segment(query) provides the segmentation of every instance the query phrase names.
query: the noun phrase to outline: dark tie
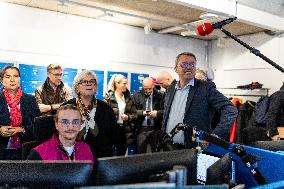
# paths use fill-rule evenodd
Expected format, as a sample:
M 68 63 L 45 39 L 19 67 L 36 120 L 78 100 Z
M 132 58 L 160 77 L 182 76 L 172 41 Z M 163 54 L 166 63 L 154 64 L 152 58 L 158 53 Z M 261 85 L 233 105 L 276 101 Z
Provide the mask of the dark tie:
M 151 99 L 150 95 L 147 99 L 147 106 L 146 111 L 151 111 Z M 146 118 L 147 126 L 151 126 L 151 119 L 148 115 Z

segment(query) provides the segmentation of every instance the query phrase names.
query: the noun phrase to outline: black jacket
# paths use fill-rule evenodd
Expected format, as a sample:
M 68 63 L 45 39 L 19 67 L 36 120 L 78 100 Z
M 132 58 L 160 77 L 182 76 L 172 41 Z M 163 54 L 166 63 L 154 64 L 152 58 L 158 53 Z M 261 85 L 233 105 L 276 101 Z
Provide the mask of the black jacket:
M 145 93 L 144 89 L 141 90 L 133 94 L 132 97 L 136 107 L 138 117 L 136 123 L 137 130 L 139 130 L 145 118 L 145 117 L 142 112 L 146 110 L 146 105 L 147 97 Z M 157 111 L 157 116 L 154 120 L 154 124 L 155 130 L 157 130 L 161 129 L 161 127 L 163 116 L 163 104 L 160 103 L 163 101 L 163 94 L 157 90 L 155 89 L 153 90 L 152 105 L 152 109 Z
M 22 93 L 23 94 L 20 100 L 20 108 L 22 115 L 22 126 L 25 130 L 25 133 L 22 133 L 18 136 L 20 136 L 21 143 L 27 142 L 33 140 L 32 132 L 33 130 L 34 118 L 40 116 L 41 114 L 37 103 L 36 102 L 35 97 L 31 95 Z M 10 114 L 6 100 L 4 95 L 2 91 L 0 94 L 0 125 L 6 126 L 10 126 L 11 123 Z M 0 149 L 2 149 L 6 148 L 9 140 L 9 137 L 2 137 L 0 134 Z
M 251 122 L 252 122 L 253 113 L 255 112 L 255 107 L 256 103 L 252 101 L 246 101 L 239 110 L 238 117 L 237 116 L 236 130 L 237 128 L 236 135 L 236 143 L 244 143 L 245 140 L 244 135 L 244 129 L 249 128 L 247 127 L 253 126 Z
M 123 121 L 124 131 L 125 132 L 126 144 L 131 144 L 135 141 L 134 140 L 135 122 L 137 118 L 137 111 L 135 107 L 135 105 L 130 95 L 130 93 L 128 90 L 124 93 L 125 103 L 126 101 L 125 113 L 128 117 L 128 119 L 127 121 Z M 106 95 L 104 99 L 107 104 L 112 108 L 116 116 L 116 120 L 118 119 L 119 113 L 118 103 L 117 103 L 114 91 L 109 91 Z
M 277 127 L 284 126 L 284 91 L 282 88 L 278 91 L 277 91 L 270 96 L 270 103 L 269 108 L 267 114 L 267 124 L 269 138 L 270 137 L 277 135 L 278 135 Z

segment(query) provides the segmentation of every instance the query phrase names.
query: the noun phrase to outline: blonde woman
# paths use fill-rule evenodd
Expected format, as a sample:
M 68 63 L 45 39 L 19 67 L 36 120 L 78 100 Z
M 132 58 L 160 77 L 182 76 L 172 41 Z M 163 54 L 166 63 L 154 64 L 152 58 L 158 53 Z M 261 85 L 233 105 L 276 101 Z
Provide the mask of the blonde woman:
M 127 88 L 127 78 L 124 76 L 120 74 L 114 74 L 111 78 L 108 85 L 108 92 L 105 97 L 105 100 L 108 105 L 112 108 L 116 116 L 116 121 L 119 128 L 119 134 L 118 151 L 118 155 L 124 155 L 128 146 L 133 145 L 134 141 L 134 133 L 135 127 L 134 123 L 137 118 L 137 111 L 135 107 L 135 105 L 132 99 L 129 91 Z

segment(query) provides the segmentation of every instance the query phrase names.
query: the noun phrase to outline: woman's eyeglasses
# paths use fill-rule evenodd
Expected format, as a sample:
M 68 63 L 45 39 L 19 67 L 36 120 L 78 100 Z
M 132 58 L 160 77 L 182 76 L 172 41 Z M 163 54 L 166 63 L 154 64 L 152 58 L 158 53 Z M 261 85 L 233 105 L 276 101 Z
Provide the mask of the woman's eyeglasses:
M 97 83 L 96 79 L 93 79 L 89 80 L 82 80 L 78 83 L 84 86 L 89 85 L 96 85 Z

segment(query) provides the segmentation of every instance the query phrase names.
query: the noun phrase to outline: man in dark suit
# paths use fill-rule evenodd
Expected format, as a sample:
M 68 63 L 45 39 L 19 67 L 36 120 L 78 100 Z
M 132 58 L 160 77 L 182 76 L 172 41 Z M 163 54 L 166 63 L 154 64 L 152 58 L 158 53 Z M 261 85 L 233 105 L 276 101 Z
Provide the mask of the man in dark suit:
M 219 92 L 211 82 L 202 81 L 194 78 L 196 73 L 196 66 L 197 62 L 194 54 L 185 52 L 178 55 L 175 64 L 175 72 L 179 75 L 179 80 L 176 84 L 171 84 L 168 88 L 165 99 L 163 123 L 162 129 L 168 133 L 179 123 L 183 123 L 202 130 L 206 132 L 214 134 L 223 139 L 224 139 L 229 135 L 229 131 L 234 120 L 237 115 L 237 111 L 233 106 L 233 105 L 224 95 Z M 181 131 L 173 138 L 176 148 L 190 148 L 194 146 L 192 139 L 192 131 Z M 211 129 L 210 116 L 212 109 L 220 113 L 220 121 L 214 130 Z
M 137 152 L 140 153 L 145 153 L 147 150 L 147 138 L 150 134 L 156 130 L 157 130 L 161 129 L 163 114 L 163 109 L 161 105 L 161 101 L 163 100 L 163 94 L 158 91 L 158 90 L 154 88 L 154 83 L 152 78 L 145 78 L 143 81 L 143 89 L 133 94 L 133 100 L 136 106 L 138 116 L 137 121 L 136 128 L 137 126 Z

